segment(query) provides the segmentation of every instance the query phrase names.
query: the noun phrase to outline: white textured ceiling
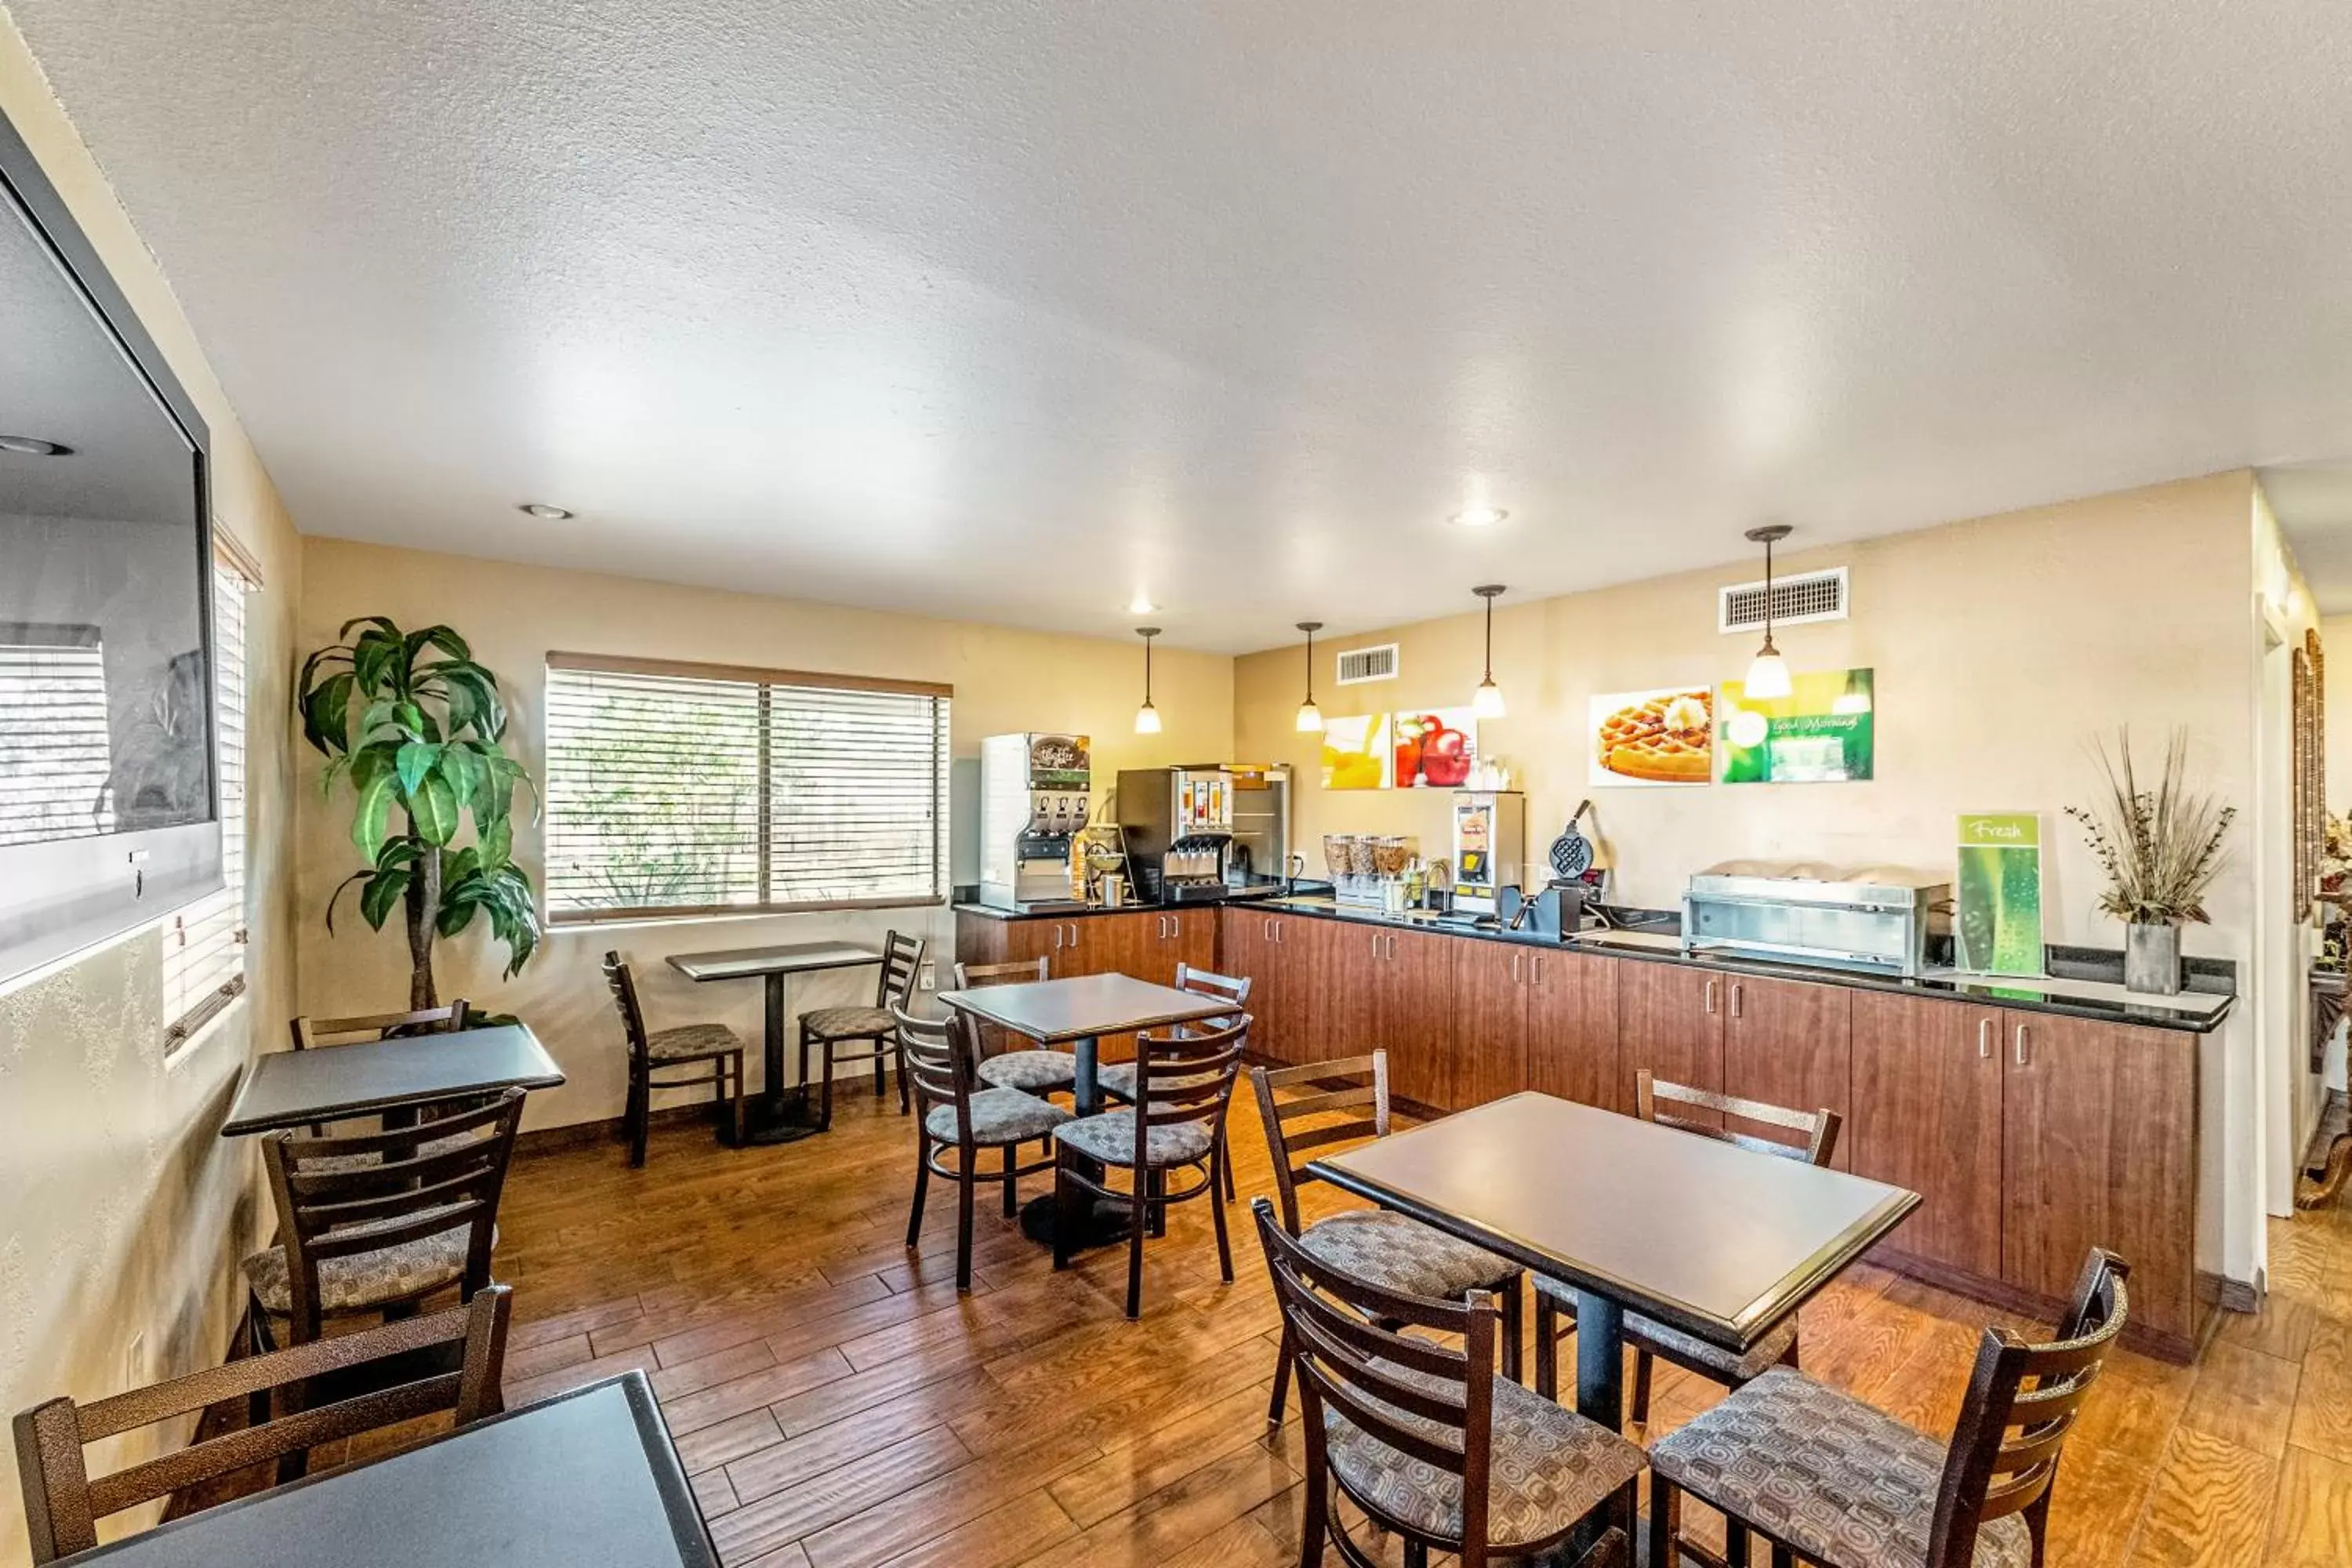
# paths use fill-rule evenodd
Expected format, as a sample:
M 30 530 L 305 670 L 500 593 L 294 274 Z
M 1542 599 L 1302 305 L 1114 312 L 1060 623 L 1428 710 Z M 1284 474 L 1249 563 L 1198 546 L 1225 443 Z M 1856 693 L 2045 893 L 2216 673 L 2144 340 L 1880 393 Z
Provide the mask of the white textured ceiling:
M 1740 530 L 1772 514 L 1818 543 L 2239 465 L 2337 458 L 2352 447 L 2352 15 L 2341 0 L 2084 0 L 1929 5 L 1231 0 L 1186 5 L 719 0 L 425 0 L 352 6 L 305 0 L 5 0 L 183 300 L 304 531 L 1074 630 L 1118 632 L 1141 588 L 1174 642 L 1230 650 L 1283 642 L 1302 616 L 1345 628 L 1470 607 L 1475 582 L 1554 592 L 1741 556 Z M 1484 536 L 1442 521 L 1481 491 L 1513 517 Z M 569 525 L 519 517 L 523 499 L 576 508 Z

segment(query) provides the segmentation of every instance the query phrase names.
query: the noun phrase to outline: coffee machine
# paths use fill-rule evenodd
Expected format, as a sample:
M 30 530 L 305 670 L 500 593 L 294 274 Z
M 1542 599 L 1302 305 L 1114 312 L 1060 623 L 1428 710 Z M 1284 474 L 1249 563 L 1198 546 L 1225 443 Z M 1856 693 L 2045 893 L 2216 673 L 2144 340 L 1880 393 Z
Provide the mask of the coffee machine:
M 1075 902 L 1071 870 L 1074 837 L 1087 823 L 1091 778 L 1089 737 L 1070 734 L 1015 733 L 984 738 L 981 749 L 981 902 L 1015 910 Z
M 1234 780 L 1228 771 L 1212 766 L 1121 771 L 1118 776 L 1117 809 L 1138 890 L 1147 901 L 1171 903 L 1222 900 L 1228 896 L 1227 875 L 1234 841 Z

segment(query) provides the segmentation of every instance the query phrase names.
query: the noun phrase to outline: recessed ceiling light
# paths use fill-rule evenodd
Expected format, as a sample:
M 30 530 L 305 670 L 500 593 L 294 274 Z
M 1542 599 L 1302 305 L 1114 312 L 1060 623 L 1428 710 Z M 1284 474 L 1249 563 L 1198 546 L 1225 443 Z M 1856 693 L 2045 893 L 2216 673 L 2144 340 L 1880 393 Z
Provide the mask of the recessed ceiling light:
M 1490 507 L 1478 506 L 1467 508 L 1453 515 L 1449 521 L 1456 526 L 1475 528 L 1491 526 L 1502 522 L 1509 514 L 1505 510 Z
M 1155 613 L 1157 607 L 1146 595 L 1139 593 L 1131 600 L 1128 607 L 1129 613 L 1136 615 L 1142 615 Z
M 58 456 L 69 455 L 71 448 L 58 443 L 30 437 L 0 435 L 0 450 L 27 456 Z
M 523 503 L 518 509 L 524 513 L 538 519 L 554 521 L 569 520 L 575 516 L 573 512 L 564 508 L 544 503 Z

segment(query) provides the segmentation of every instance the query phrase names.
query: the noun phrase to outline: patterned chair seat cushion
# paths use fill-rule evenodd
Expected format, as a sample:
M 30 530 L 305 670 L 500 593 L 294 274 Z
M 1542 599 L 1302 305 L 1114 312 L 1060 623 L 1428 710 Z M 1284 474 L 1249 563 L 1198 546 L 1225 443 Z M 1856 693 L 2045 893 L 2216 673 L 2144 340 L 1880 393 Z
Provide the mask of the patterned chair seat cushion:
M 1457 1300 L 1469 1289 L 1500 1286 L 1520 1271 L 1516 1264 L 1400 1214 L 1380 1209 L 1338 1213 L 1309 1225 L 1298 1239 L 1305 1250 L 1321 1261 L 1366 1281 L 1408 1294 Z
M 1494 1381 L 1488 1500 L 1490 1542 L 1500 1551 L 1557 1539 L 1641 1472 L 1644 1459 L 1640 1447 L 1575 1412 L 1499 1376 Z M 1457 1542 L 1461 1533 L 1462 1478 L 1391 1447 L 1350 1424 L 1334 1406 L 1325 1405 L 1327 1449 L 1332 1471 L 1349 1493 L 1422 1533 Z M 1460 1398 L 1460 1385 L 1415 1370 L 1382 1363 L 1381 1368 L 1402 1381 Z M 1436 1422 L 1382 1404 L 1383 1411 L 1434 1440 L 1453 1444 L 1453 1436 Z
M 1791 1369 L 1775 1368 L 1650 1447 L 1654 1471 L 1702 1500 L 1753 1523 L 1826 1568 L 1915 1568 L 1924 1563 L 1947 1450 L 1942 1443 L 1859 1400 Z M 2028 1568 L 2032 1559 L 2030 1535 L 2021 1515 L 1990 1521 L 1979 1534 L 1972 1568 Z
M 1133 1167 L 1136 1163 L 1134 1112 L 1121 1109 L 1079 1119 L 1056 1128 L 1054 1136 L 1081 1154 L 1110 1166 Z M 1146 1142 L 1148 1163 L 1154 1166 L 1171 1166 L 1205 1159 L 1213 1145 L 1209 1128 L 1198 1121 L 1150 1126 Z
M 1792 1314 L 1743 1354 L 1738 1354 L 1643 1315 L 1628 1312 L 1623 1321 L 1623 1334 L 1630 1342 L 1647 1347 L 1677 1363 L 1696 1367 L 1729 1384 L 1744 1384 L 1777 1364 L 1799 1338 L 1799 1319 Z M 1573 1324 L 1577 1295 L 1572 1289 L 1551 1279 L 1538 1278 L 1537 1291 L 1564 1312 L 1567 1323 Z
M 680 1026 L 653 1033 L 647 1037 L 648 1059 L 653 1062 L 682 1060 L 743 1049 L 742 1041 L 729 1026 L 718 1022 Z
M 459 1282 L 464 1273 L 471 1226 L 461 1224 L 455 1228 L 364 1253 L 322 1259 L 320 1265 L 320 1312 L 329 1316 L 367 1310 Z M 281 1245 L 246 1257 L 241 1265 L 256 1299 L 268 1313 L 285 1317 L 292 1312 L 289 1254 Z
M 991 1146 L 1008 1145 L 1045 1138 L 1071 1119 L 1069 1112 L 1037 1097 L 1012 1088 L 993 1088 L 971 1093 L 969 1103 L 975 1143 Z M 925 1116 L 925 1131 L 937 1142 L 958 1142 L 955 1108 L 951 1103 L 934 1106 Z
M 993 1087 L 1015 1089 L 1033 1094 L 1075 1088 L 1076 1064 L 1073 1056 L 1049 1049 L 1023 1049 L 1004 1052 L 979 1062 L 976 1074 L 982 1081 Z
M 802 1029 L 807 1037 L 824 1040 L 887 1037 L 897 1026 L 891 1011 L 878 1006 L 864 1005 L 818 1009 L 801 1015 Z

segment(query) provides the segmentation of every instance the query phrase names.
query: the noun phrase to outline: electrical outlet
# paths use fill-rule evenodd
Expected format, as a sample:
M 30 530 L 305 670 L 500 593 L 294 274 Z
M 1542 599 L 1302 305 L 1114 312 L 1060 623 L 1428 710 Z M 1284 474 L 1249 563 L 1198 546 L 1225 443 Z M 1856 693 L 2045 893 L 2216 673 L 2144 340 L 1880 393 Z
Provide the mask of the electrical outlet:
M 143 1386 L 146 1381 L 146 1360 L 144 1347 L 144 1331 L 133 1334 L 124 1348 L 121 1373 L 121 1387 L 125 1392 Z
M 936 964 L 927 962 L 921 966 L 919 976 L 919 988 L 924 992 L 934 992 L 937 988 Z

